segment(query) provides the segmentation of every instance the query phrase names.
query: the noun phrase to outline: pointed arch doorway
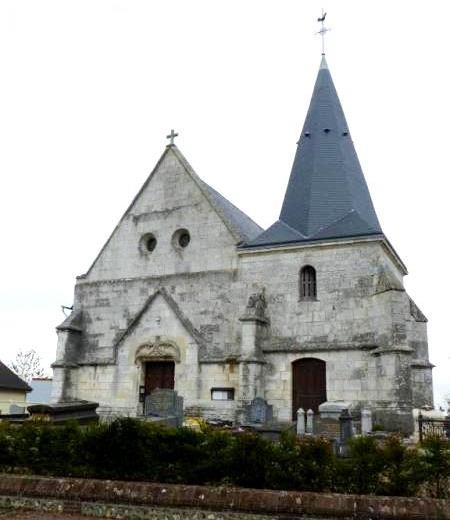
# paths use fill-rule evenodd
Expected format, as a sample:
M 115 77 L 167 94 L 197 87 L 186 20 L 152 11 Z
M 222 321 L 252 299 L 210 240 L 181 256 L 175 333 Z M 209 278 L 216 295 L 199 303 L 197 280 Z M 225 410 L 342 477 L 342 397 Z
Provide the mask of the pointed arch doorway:
M 314 412 L 318 412 L 318 406 L 327 400 L 326 393 L 326 363 L 320 359 L 312 358 L 303 358 L 292 362 L 292 415 L 294 422 L 297 418 L 297 409 L 302 408 L 306 411 L 311 408 Z

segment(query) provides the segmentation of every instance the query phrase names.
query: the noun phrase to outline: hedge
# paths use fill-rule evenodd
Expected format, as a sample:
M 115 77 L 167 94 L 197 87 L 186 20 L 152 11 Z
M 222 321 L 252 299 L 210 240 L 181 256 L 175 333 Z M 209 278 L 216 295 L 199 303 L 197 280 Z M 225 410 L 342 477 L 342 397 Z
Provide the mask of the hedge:
M 329 441 L 319 437 L 299 437 L 285 432 L 277 443 L 253 433 L 232 434 L 226 431 L 206 427 L 199 431 L 186 428 L 167 428 L 129 418 L 121 418 L 110 422 L 81 428 L 76 422 L 57 427 L 45 423 L 27 422 L 20 426 L 0 424 L 0 471 L 43 475 L 192 484 L 231 485 L 260 488 L 306 491 L 329 491 L 347 493 L 411 496 L 426 492 L 429 496 L 442 497 L 448 496 L 450 476 L 450 450 L 447 441 L 429 436 L 420 447 L 406 448 L 399 437 L 394 435 L 382 443 L 369 436 L 355 437 L 349 442 L 348 457 L 342 458 L 336 457 Z

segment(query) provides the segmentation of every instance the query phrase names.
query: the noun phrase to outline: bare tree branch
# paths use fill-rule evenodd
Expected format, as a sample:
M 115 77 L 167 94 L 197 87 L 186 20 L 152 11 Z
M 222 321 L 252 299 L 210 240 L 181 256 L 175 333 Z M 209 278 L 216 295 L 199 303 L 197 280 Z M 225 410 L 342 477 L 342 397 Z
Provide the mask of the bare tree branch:
M 44 377 L 45 375 L 40 356 L 34 349 L 31 349 L 26 351 L 20 350 L 16 355 L 15 359 L 9 363 L 9 367 L 20 377 L 29 383 L 34 377 Z

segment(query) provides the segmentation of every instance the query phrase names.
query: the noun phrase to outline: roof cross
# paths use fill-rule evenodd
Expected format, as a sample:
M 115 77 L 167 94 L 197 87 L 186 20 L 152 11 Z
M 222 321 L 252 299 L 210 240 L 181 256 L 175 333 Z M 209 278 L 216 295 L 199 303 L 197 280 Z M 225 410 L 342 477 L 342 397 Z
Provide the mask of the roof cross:
M 169 142 L 168 146 L 173 146 L 174 144 L 174 140 L 179 134 L 174 132 L 174 130 L 172 129 L 170 134 L 165 137 L 168 139 L 170 139 L 170 144 Z
M 324 22 L 327 14 L 322 8 L 322 13 L 320 17 L 316 20 L 321 23 L 321 28 L 318 32 L 317 34 L 320 34 L 322 39 L 322 55 L 325 55 L 325 35 L 330 29 L 325 27 Z

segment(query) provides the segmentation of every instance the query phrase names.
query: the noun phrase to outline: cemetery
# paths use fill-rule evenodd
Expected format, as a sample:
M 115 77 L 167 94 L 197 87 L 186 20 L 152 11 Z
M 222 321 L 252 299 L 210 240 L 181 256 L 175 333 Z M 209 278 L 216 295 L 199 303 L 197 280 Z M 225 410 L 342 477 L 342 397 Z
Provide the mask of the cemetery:
M 98 403 L 86 401 L 29 406 L 25 415 L 0 415 L 0 511 L 29 510 L 56 514 L 75 511 L 81 515 L 114 518 L 191 519 L 230 520 L 234 519 L 251 520 L 270 518 L 437 518 L 450 518 L 450 420 L 437 418 L 426 410 L 416 412 L 414 433 L 410 436 L 384 431 L 381 425 L 374 424 L 370 409 L 355 410 L 345 402 L 319 405 L 319 411 L 297 409 L 297 421 L 288 426 L 279 424 L 274 418 L 272 407 L 263 398 L 255 398 L 241 410 L 239 422 L 211 421 L 187 416 L 182 397 L 173 389 L 156 389 L 142 400 L 142 414 L 136 417 L 101 419 L 97 413 Z M 307 512 L 309 516 L 282 516 Z
M 448 497 L 450 470 L 450 447 L 445 436 L 432 433 L 425 435 L 419 445 L 407 443 L 399 435 L 376 432 L 364 435 L 353 435 L 351 417 L 347 410 L 339 418 L 339 438 L 335 438 L 285 430 L 274 440 L 256 427 L 215 427 L 203 422 L 198 429 L 166 426 L 159 419 L 147 421 L 131 418 L 120 418 L 113 421 L 80 426 L 75 420 L 69 420 L 57 427 L 49 421 L 27 421 L 20 425 L 0 423 L 0 471 L 6 473 L 37 474 L 58 477 L 74 477 L 205 485 L 223 485 L 286 490 L 408 496 Z M 305 430 L 310 430 L 307 416 Z M 170 421 L 176 421 L 176 416 L 171 415 Z
M 0 415 L 0 511 L 27 510 L 58 513 L 76 511 L 82 515 L 113 518 L 191 519 L 207 518 L 213 520 L 288 518 L 277 514 L 308 512 L 310 518 L 450 518 L 450 419 L 433 411 L 415 410 L 413 435 L 385 431 L 381 424 L 375 424 L 370 409 L 354 409 L 349 402 L 322 403 L 317 410 L 298 408 L 295 420 L 288 425 L 275 420 L 272 406 L 264 398 L 256 397 L 240 409 L 239 422 L 208 420 L 186 413 L 183 397 L 174 389 L 158 388 L 142 398 L 141 413 L 135 417 L 102 418 L 97 413 L 98 403 L 91 401 L 30 405 L 24 414 Z M 77 490 L 71 498 L 57 486 Z M 209 498 L 199 504 L 197 495 Z M 378 511 L 377 516 L 366 516 L 368 512 Z M 123 492 L 134 496 L 124 499 Z

